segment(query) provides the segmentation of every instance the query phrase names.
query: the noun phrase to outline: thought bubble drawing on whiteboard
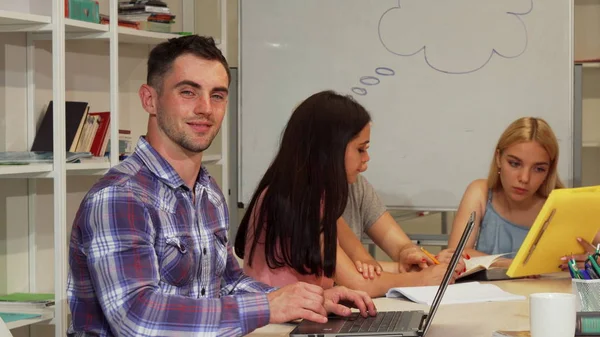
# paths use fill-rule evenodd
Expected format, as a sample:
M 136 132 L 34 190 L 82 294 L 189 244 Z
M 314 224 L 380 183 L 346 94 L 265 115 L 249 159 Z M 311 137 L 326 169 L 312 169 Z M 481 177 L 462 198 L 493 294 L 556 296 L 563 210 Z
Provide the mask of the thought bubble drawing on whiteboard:
M 392 54 L 409 57 L 422 54 L 427 65 L 437 71 L 449 74 L 465 74 L 474 72 L 484 67 L 496 57 L 507 59 L 518 57 L 526 51 L 528 43 L 527 28 L 521 17 L 533 11 L 533 0 L 398 0 L 398 6 L 389 9 L 381 16 L 378 29 L 381 43 Z
M 375 72 L 376 76 L 368 75 L 370 76 L 363 76 L 359 79 L 360 83 L 366 86 L 370 86 L 377 85 L 381 82 L 378 76 L 391 76 L 395 75 L 395 71 L 393 69 L 386 67 L 376 67 Z M 366 88 L 360 87 L 352 87 L 351 90 L 354 94 L 365 96 L 368 92 Z

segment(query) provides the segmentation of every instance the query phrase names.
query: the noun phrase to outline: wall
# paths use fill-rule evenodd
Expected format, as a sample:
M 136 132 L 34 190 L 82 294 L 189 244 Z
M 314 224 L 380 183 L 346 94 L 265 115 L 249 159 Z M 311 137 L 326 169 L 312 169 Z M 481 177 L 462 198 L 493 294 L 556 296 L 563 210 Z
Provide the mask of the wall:
M 583 68 L 583 123 L 582 130 L 584 143 L 593 143 L 595 146 L 584 147 L 582 154 L 582 185 L 600 185 L 600 67 Z M 575 0 L 575 28 L 574 51 L 576 60 L 600 59 L 600 3 L 592 0 Z

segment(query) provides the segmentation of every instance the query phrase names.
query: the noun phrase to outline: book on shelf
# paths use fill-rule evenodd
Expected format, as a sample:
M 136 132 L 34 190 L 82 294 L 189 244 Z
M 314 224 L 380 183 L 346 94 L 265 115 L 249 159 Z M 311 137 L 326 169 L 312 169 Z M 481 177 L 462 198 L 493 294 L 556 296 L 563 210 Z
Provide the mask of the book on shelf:
M 8 152 L 0 152 L 0 165 L 21 165 L 32 164 L 53 163 L 53 152 L 45 151 L 10 151 Z M 92 157 L 91 152 L 66 152 L 66 163 L 74 163 L 79 161 L 80 159 Z
M 65 0 L 65 17 L 81 21 L 84 21 L 94 23 L 100 23 L 99 12 L 99 3 L 94 0 Z
M 4 323 L 9 323 L 21 320 L 27 319 L 31 319 L 40 318 L 41 314 L 18 313 L 13 312 L 0 312 L 0 317 Z
M 97 130 L 91 144 L 90 151 L 94 156 L 98 157 L 102 157 L 105 155 L 108 143 L 110 136 L 109 125 L 110 127 L 110 112 L 93 112 L 89 114 L 98 118 L 98 125 Z
M 172 14 L 166 2 L 160 1 L 127 1 L 118 3 L 118 25 L 136 29 L 156 32 L 171 33 L 171 27 L 174 22 L 176 16 Z M 109 15 L 101 15 L 100 22 L 107 25 L 110 21 Z
M 55 299 L 54 294 L 50 293 L 18 293 L 12 293 L 0 296 L 0 307 L 11 308 L 11 311 L 15 309 L 22 308 L 44 308 L 55 305 Z
M 79 139 L 89 110 L 89 106 L 87 102 L 69 101 L 65 101 L 65 137 L 66 151 L 76 152 Z M 50 101 L 35 136 L 31 151 L 42 151 L 53 152 L 53 101 Z
M 101 157 L 105 155 L 109 134 L 110 112 L 90 112 L 90 105 L 86 102 L 66 101 L 65 118 L 65 140 L 68 157 L 73 157 L 75 153 L 83 153 L 83 158 L 88 153 L 92 153 L 92 155 Z M 7 161 L 9 155 L 13 159 L 20 155 L 19 161 L 40 162 L 51 158 L 46 158 L 49 152 L 53 152 L 53 102 L 50 101 L 45 114 L 39 127 L 29 154 L 23 152 L 0 156 L 0 160 Z M 73 161 L 68 159 L 69 162 Z
M 75 152 L 90 152 L 92 142 L 98 127 L 99 116 L 94 116 L 89 113 L 86 117 L 85 121 Z
M 121 129 L 119 131 L 119 155 L 123 155 L 126 156 L 130 155 L 133 151 L 133 144 L 132 139 L 131 130 Z M 107 149 L 107 153 L 110 153 L 110 140 L 109 140 Z

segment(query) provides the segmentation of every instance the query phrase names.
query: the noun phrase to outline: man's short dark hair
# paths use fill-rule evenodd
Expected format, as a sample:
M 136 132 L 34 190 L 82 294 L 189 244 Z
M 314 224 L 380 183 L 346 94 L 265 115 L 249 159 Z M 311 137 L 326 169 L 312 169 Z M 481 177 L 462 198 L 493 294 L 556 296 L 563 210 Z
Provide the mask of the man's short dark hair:
M 227 73 L 228 80 L 229 84 L 231 80 L 230 70 L 227 61 L 215 43 L 214 38 L 195 35 L 189 35 L 176 38 L 172 38 L 165 42 L 161 43 L 154 47 L 150 53 L 147 64 L 147 84 L 151 86 L 159 92 L 161 91 L 164 77 L 166 73 L 170 70 L 175 60 L 180 56 L 187 54 L 191 54 L 209 61 L 215 60 L 220 62 L 224 67 Z

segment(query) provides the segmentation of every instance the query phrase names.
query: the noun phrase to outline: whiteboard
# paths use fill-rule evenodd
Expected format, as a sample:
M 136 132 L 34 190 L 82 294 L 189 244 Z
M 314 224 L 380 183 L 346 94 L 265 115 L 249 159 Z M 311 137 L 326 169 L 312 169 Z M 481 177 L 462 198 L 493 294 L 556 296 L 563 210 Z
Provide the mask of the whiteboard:
M 247 203 L 275 154 L 282 131 L 294 107 L 315 92 L 327 89 L 351 95 L 371 112 L 373 118 L 369 169 L 364 174 L 388 206 L 427 210 L 452 210 L 457 208 L 467 185 L 474 179 L 486 177 L 497 140 L 509 123 L 522 116 L 543 117 L 555 131 L 560 145 L 559 175 L 569 186 L 573 173 L 573 2 L 561 0 L 313 0 L 290 1 L 274 0 L 245 0 L 240 2 L 240 98 L 238 110 L 239 126 L 239 201 Z

